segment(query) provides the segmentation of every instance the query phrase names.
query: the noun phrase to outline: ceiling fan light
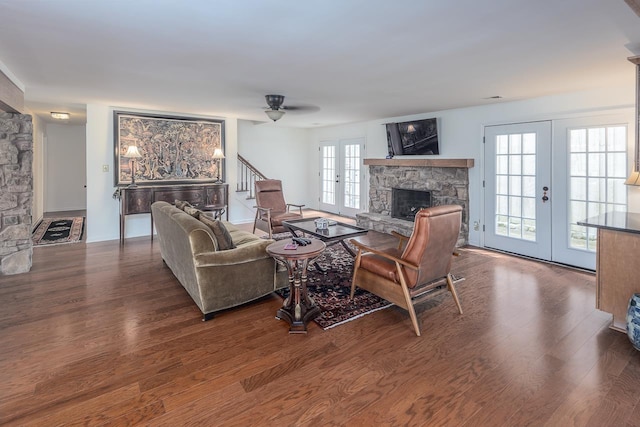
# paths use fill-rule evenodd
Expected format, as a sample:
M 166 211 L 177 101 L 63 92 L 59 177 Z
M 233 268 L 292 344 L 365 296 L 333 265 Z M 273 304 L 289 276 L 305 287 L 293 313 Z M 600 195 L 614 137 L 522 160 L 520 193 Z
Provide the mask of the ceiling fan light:
M 265 112 L 269 118 L 275 122 L 283 117 L 285 113 L 284 111 L 270 109 L 265 111 Z

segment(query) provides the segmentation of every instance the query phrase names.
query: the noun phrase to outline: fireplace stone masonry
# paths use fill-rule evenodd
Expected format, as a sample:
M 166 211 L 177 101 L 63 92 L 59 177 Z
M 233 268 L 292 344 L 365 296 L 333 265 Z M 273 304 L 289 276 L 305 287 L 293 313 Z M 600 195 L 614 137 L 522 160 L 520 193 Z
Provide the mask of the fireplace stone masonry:
M 369 212 L 357 214 L 357 225 L 361 227 L 387 233 L 394 231 L 409 236 L 413 229 L 413 222 L 391 217 L 392 201 L 392 188 L 400 188 L 427 191 L 431 191 L 432 206 L 451 204 L 457 204 L 463 206 L 462 217 L 462 224 L 457 246 L 462 246 L 468 244 L 469 225 L 468 168 L 473 166 L 473 160 L 462 159 L 458 162 L 440 160 L 446 166 L 438 166 L 439 160 L 429 160 L 422 164 L 418 161 L 404 161 L 400 159 L 376 160 L 369 163 L 370 178 L 369 183 Z
M 32 209 L 32 161 L 33 157 L 32 122 L 31 116 L 18 114 L 0 112 L 0 275 L 6 275 L 22 273 L 29 271 L 32 264 L 32 243 L 31 239 Z

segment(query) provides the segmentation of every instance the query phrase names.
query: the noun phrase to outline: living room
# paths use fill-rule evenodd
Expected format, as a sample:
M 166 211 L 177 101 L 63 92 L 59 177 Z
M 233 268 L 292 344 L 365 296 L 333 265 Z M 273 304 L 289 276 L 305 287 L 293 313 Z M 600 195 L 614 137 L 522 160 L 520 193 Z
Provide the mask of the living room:
M 216 31 L 222 46 L 214 52 L 259 73 L 218 74 L 217 65 L 201 72 L 193 63 L 177 64 L 178 59 L 141 53 L 160 30 L 155 23 L 148 34 L 128 19 L 111 25 L 129 35 L 133 47 L 106 48 L 106 62 L 82 70 L 95 75 L 124 48 L 143 58 L 117 78 L 157 80 L 152 91 L 133 90 L 124 98 L 117 87 L 128 83 L 106 77 L 87 83 L 76 76 L 79 87 L 94 85 L 107 90 L 69 95 L 75 85 L 64 77 L 49 85 L 37 75 L 63 73 L 66 67 L 41 50 L 23 60 L 18 52 L 50 38 L 68 41 L 78 35 L 65 33 L 42 15 L 88 20 L 76 30 L 89 33 L 92 16 L 120 6 L 66 6 L 60 14 L 41 1 L 42 16 L 11 0 L 0 1 L 0 14 L 16 18 L 0 34 L 0 69 L 24 94 L 25 113 L 34 115 L 33 225 L 46 213 L 42 143 L 49 127 L 66 125 L 49 121 L 49 112 L 66 108 L 82 122 L 65 126 L 84 128 L 85 165 L 86 171 L 86 245 L 36 249 L 33 255 L 34 271 L 23 278 L 0 277 L 1 301 L 22 310 L 7 309 L 1 317 L 6 353 L 0 355 L 9 390 L 0 395 L 1 419 L 9 424 L 61 424 L 84 421 L 118 424 L 283 424 L 538 425 L 638 425 L 640 364 L 625 335 L 608 329 L 609 317 L 595 309 L 595 274 L 488 251 L 483 226 L 488 227 L 485 136 L 488 127 L 517 123 L 550 122 L 555 140 L 575 126 L 593 126 L 586 119 L 626 126 L 625 175 L 635 168 L 636 67 L 626 58 L 640 54 L 640 21 L 634 1 L 534 5 L 524 2 L 509 6 L 493 2 L 485 9 L 467 4 L 479 17 L 490 18 L 503 7 L 511 12 L 507 33 L 523 45 L 504 54 L 488 55 L 487 63 L 465 59 L 482 39 L 484 29 L 474 25 L 459 39 L 441 39 L 432 48 L 447 50 L 448 54 L 428 53 L 437 81 L 424 69 L 423 96 L 415 98 L 401 81 L 408 60 L 386 50 L 370 64 L 345 65 L 363 37 L 374 37 L 364 25 L 353 23 L 357 35 L 332 44 L 331 64 L 316 84 L 295 77 L 325 64 L 326 56 L 295 62 L 287 52 L 301 52 L 312 36 L 297 24 L 279 26 L 251 52 L 258 63 L 271 54 L 282 63 L 276 67 L 254 67 L 227 33 Z M 406 312 L 392 308 L 325 331 L 310 323 L 308 336 L 288 336 L 285 325 L 272 318 L 282 302 L 276 295 L 227 312 L 208 322 L 200 322 L 196 307 L 161 262 L 157 241 L 150 244 L 150 214 L 127 216 L 124 248 L 119 246 L 119 201 L 114 199 L 114 111 L 224 120 L 223 181 L 230 185 L 229 222 L 249 229 L 255 217 L 254 202 L 236 191 L 240 154 L 268 177 L 282 180 L 287 201 L 318 211 L 321 196 L 319 146 L 357 138 L 365 141 L 364 159 L 384 159 L 389 155 L 386 123 L 438 118 L 440 159 L 472 159 L 475 166 L 468 168 L 468 245 L 453 266 L 466 279 L 458 287 L 465 315 L 459 316 L 450 297 L 419 308 L 423 337 L 414 335 Z M 338 23 L 346 26 L 359 13 L 382 28 L 385 17 L 417 14 L 416 22 L 453 9 L 412 5 L 401 12 L 385 3 L 317 6 L 321 26 L 331 22 L 332 8 L 346 7 Z M 573 48 L 589 45 L 593 53 L 578 56 L 573 67 L 558 58 L 571 53 L 557 37 L 510 35 L 526 15 L 538 24 L 559 9 L 548 30 L 560 31 L 558 21 L 569 19 Z M 284 110 L 285 116 L 274 124 L 264 113 L 267 93 L 285 93 L 284 106 L 310 107 L 308 111 Z M 215 19 L 207 4 L 196 2 L 176 15 L 206 27 L 194 15 Z M 266 19 L 251 32 L 258 41 L 272 13 L 251 1 L 245 14 Z M 35 41 L 21 42 L 26 35 L 17 28 L 35 18 L 43 30 Z M 331 79 L 340 80 L 342 97 L 333 105 L 321 92 L 329 90 Z M 381 81 L 371 99 L 355 89 L 360 74 L 364 82 Z M 626 210 L 640 213 L 640 192 L 628 186 Z M 369 207 L 369 168 L 363 168 L 362 212 Z M 168 71 L 164 78 L 142 73 L 145 61 Z M 595 22 L 603 18 L 603 31 L 580 31 L 579 21 Z M 487 80 L 493 68 L 505 69 L 510 79 Z M 241 15 L 232 5 L 221 6 L 221 16 Z M 308 5 L 288 6 L 311 20 Z M 434 365 L 414 372 L 412 363 L 424 363 L 428 357 Z M 202 53 L 216 40 L 194 42 Z M 435 96 L 438 86 L 447 87 L 452 97 Z M 160 6 L 148 15 L 149 22 L 163 14 Z M 454 65 L 443 74 L 439 68 L 445 59 Z M 551 201 L 562 199 L 551 184 Z M 244 88 L 232 93 L 236 76 Z M 399 62 L 392 67 L 382 67 L 391 58 Z M 522 285 L 516 289 L 501 287 L 506 283 Z M 302 42 L 287 41 L 300 33 Z M 557 77 L 543 71 L 554 67 Z M 228 78 L 230 89 L 218 81 Z M 516 298 L 531 304 L 512 304 Z

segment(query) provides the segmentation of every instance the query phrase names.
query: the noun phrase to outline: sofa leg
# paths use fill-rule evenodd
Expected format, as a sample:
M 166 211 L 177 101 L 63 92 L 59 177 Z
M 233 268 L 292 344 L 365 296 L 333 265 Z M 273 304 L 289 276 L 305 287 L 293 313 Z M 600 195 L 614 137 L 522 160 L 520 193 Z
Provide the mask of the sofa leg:
M 203 314 L 202 322 L 203 321 L 208 321 L 214 318 L 214 313 L 212 312 L 210 313 Z

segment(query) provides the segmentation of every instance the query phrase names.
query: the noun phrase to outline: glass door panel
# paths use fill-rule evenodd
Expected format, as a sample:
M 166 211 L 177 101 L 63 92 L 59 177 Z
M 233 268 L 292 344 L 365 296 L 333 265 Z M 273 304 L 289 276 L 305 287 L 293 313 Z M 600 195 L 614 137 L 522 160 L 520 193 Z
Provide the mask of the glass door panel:
M 514 125 L 493 126 L 485 128 L 485 192 L 486 196 L 485 217 L 490 225 L 490 229 L 485 229 L 485 246 L 539 258 L 550 259 L 550 212 L 548 201 L 542 201 L 543 194 L 549 197 L 543 188 L 548 188 L 550 180 L 550 140 L 551 130 L 549 121 Z

